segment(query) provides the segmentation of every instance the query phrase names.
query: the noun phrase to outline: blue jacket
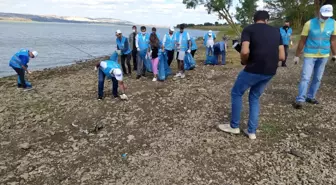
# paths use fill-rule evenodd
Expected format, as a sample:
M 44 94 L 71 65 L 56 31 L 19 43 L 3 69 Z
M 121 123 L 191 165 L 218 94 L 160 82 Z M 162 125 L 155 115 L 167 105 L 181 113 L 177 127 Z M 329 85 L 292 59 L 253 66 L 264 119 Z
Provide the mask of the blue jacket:
M 163 37 L 165 37 L 163 45 L 164 45 L 165 49 L 165 50 L 169 50 L 170 51 L 174 50 L 175 46 L 175 39 L 174 41 L 175 37 L 175 33 L 174 32 L 171 38 L 169 33 L 168 33 Z
M 207 32 L 204 36 L 204 40 L 203 43 L 205 47 L 207 43 L 207 41 L 209 37 L 208 33 Z M 212 36 L 215 42 L 216 36 L 216 34 L 214 33 L 212 33 Z
M 121 69 L 119 64 L 118 63 L 118 62 L 110 60 L 104 60 L 106 61 L 102 61 L 99 67 L 104 73 L 106 77 L 107 76 L 110 80 L 114 76 L 112 72 L 115 69 Z
M 197 44 L 195 38 L 191 38 L 191 50 L 197 50 L 198 49 Z
M 282 39 L 284 45 L 289 45 L 291 34 L 292 36 L 292 28 L 288 28 L 287 33 L 286 31 L 282 26 L 280 29 L 280 32 Z
M 120 50 L 121 50 L 122 54 L 125 54 L 126 55 L 130 53 L 131 51 L 129 47 L 129 43 L 127 38 L 123 36 L 122 37 L 121 39 L 117 38 L 116 37 L 117 49 Z
M 143 39 L 143 37 L 142 33 L 138 33 L 138 45 L 141 51 L 142 50 L 147 50 L 149 46 L 149 38 L 150 36 L 147 32 L 145 35 L 145 39 Z
M 311 19 L 310 26 L 308 37 L 305 46 L 304 53 L 311 54 L 317 54 L 319 53 L 325 55 L 330 53 L 330 45 L 331 47 L 330 39 L 335 27 L 335 20 L 330 18 L 326 20 L 324 29 L 322 32 L 320 28 L 320 23 L 318 18 Z
M 30 59 L 29 56 L 29 50 L 23 49 L 22 49 L 19 51 L 14 55 L 12 57 L 9 63 L 9 66 L 15 68 L 22 68 L 22 65 L 26 67 L 28 67 L 29 59 Z
M 180 51 L 187 51 L 189 47 L 189 43 L 190 37 L 189 35 L 185 30 L 182 34 L 182 39 L 180 47 Z M 179 39 L 181 34 L 182 33 L 178 32 L 175 35 L 175 42 L 179 43 Z

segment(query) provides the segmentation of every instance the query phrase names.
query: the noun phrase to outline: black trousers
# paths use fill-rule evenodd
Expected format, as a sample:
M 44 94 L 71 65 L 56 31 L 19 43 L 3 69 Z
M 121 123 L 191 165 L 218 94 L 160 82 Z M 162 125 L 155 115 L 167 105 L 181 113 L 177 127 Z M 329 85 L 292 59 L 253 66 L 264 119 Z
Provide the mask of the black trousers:
M 19 89 L 20 88 L 23 87 L 21 88 L 26 88 L 27 86 L 26 87 L 25 77 L 25 73 L 24 69 L 20 68 L 13 68 L 18 75 L 20 80 L 21 84 L 18 84 Z
M 127 54 L 125 55 L 121 55 L 121 62 L 123 73 L 126 74 L 131 74 L 131 70 L 132 72 L 131 67 L 130 61 L 131 59 L 131 54 Z M 128 71 L 128 73 L 126 69 L 125 62 L 125 60 L 127 65 Z
M 167 50 L 166 49 L 168 60 L 168 65 L 170 66 L 174 58 L 174 50 L 171 51 Z
M 195 52 L 196 54 L 197 49 L 195 50 L 191 50 L 191 54 L 194 59 Z
M 133 65 L 133 70 L 136 71 L 137 69 L 137 49 L 133 49 L 132 51 Z
M 285 66 L 286 64 L 287 59 L 288 55 L 289 46 L 288 45 L 284 45 L 285 51 L 285 59 L 286 60 L 282 61 L 282 66 Z

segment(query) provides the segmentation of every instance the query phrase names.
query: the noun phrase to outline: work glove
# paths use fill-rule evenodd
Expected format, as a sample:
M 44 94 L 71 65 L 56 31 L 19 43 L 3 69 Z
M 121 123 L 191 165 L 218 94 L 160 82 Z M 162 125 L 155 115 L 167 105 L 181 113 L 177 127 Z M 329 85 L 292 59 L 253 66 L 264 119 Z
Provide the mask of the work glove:
M 119 55 L 121 55 L 121 50 L 117 50 L 116 53 Z
M 99 69 L 95 66 L 94 70 L 97 71 Z
M 294 58 L 294 63 L 297 64 L 300 62 L 300 58 L 296 56 Z
M 29 74 L 33 73 L 32 72 L 28 70 L 27 73 Z
M 189 53 L 191 53 L 191 50 L 189 49 L 186 51 Z
M 128 98 L 125 94 L 121 94 L 123 95 L 120 95 L 120 98 L 123 100 L 128 100 Z
M 290 45 L 293 46 L 293 41 L 291 41 Z
M 137 51 L 140 51 L 140 48 L 137 48 Z

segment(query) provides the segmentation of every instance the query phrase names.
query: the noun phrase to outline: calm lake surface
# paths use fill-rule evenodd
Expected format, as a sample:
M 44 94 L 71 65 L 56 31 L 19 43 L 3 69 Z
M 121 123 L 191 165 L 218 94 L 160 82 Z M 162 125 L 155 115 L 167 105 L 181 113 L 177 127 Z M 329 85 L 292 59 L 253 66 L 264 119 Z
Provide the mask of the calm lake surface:
M 22 48 L 33 49 L 39 52 L 38 58 L 30 60 L 29 67 L 31 71 L 47 68 L 72 64 L 77 60 L 93 58 L 111 54 L 115 49 L 115 30 L 120 29 L 123 33 L 123 35 L 128 37 L 132 30 L 130 26 L 121 25 L 101 24 L 59 23 L 31 23 L 9 22 L 0 22 L 0 77 L 16 74 L 8 65 L 8 63 L 13 54 Z M 200 30 L 187 30 L 191 36 L 199 37 L 203 36 L 206 31 Z M 161 37 L 168 31 L 168 28 L 156 28 Z M 151 27 L 147 27 L 147 31 L 151 30 Z

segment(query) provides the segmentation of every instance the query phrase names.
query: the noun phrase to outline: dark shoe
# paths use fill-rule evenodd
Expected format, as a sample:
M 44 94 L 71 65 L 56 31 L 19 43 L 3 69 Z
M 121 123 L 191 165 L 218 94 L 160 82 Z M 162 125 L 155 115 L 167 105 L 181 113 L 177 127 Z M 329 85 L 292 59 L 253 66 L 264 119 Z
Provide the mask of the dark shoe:
M 307 98 L 306 101 L 308 103 L 316 105 L 320 103 L 315 99 L 313 99 Z
M 141 77 L 142 76 L 138 75 L 137 74 L 136 79 L 140 79 Z
M 99 100 L 100 100 L 104 99 L 101 97 L 96 98 Z
M 302 109 L 303 107 L 303 103 L 301 102 L 295 102 L 293 105 L 294 108 L 297 109 Z
M 287 67 L 287 65 L 285 64 L 283 64 L 282 67 Z
M 113 95 L 114 98 L 118 98 L 120 96 L 118 95 Z

